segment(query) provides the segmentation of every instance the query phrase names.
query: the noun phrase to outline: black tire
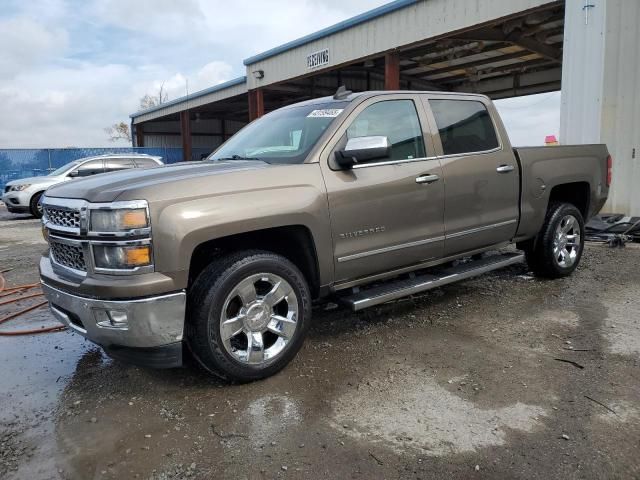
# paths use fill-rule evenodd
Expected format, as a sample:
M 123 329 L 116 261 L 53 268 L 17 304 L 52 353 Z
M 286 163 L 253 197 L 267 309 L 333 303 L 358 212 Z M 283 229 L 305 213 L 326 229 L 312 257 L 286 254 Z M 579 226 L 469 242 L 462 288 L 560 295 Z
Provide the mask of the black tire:
M 525 252 L 528 265 L 536 276 L 548 278 L 558 278 L 565 277 L 573 273 L 580 261 L 584 248 L 584 220 L 580 210 L 571 204 L 555 202 L 549 205 L 543 227 L 534 241 L 526 244 Z M 575 248 L 575 257 L 570 265 L 563 265 L 559 255 L 554 253 L 554 245 L 556 241 L 556 233 L 559 226 L 568 216 L 574 217 L 578 224 L 577 229 L 580 235 L 577 245 L 567 250 L 573 254 Z
M 42 216 L 42 212 L 39 208 L 39 203 L 42 196 L 44 192 L 39 192 L 35 194 L 31 197 L 30 204 L 30 212 L 33 216 L 37 218 L 41 218 Z
M 205 371 L 230 381 L 247 382 L 266 378 L 276 373 L 286 366 L 295 356 L 301 347 L 309 327 L 311 318 L 311 298 L 306 279 L 296 266 L 284 257 L 270 252 L 255 250 L 237 252 L 217 258 L 200 273 L 189 291 L 186 327 L 186 342 L 193 356 L 197 362 Z M 239 361 L 225 348 L 221 335 L 220 324 L 226 299 L 242 280 L 259 273 L 275 274 L 288 282 L 296 295 L 298 314 L 295 332 L 284 348 L 276 357 L 266 361 L 261 365 L 252 365 Z

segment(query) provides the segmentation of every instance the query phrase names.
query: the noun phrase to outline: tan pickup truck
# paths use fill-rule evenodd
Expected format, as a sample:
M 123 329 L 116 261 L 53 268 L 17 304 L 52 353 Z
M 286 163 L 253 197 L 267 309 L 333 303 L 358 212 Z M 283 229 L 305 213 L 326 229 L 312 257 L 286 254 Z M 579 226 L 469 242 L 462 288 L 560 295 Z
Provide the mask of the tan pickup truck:
M 580 262 L 584 241 L 584 221 L 599 211 L 608 196 L 612 162 L 604 145 L 512 148 L 492 102 L 482 95 L 396 91 L 353 93 L 340 89 L 334 97 L 316 99 L 278 109 L 249 124 L 203 161 L 106 174 L 51 187 L 42 199 L 44 229 L 50 249 L 40 262 L 41 282 L 54 315 L 72 329 L 101 346 L 112 357 L 154 367 L 179 367 L 188 354 L 207 371 L 231 380 L 248 381 L 272 375 L 286 365 L 299 350 L 310 324 L 312 301 L 329 295 L 358 310 L 526 260 L 535 274 L 552 278 L 570 275 Z M 513 242 L 518 249 L 499 250 Z

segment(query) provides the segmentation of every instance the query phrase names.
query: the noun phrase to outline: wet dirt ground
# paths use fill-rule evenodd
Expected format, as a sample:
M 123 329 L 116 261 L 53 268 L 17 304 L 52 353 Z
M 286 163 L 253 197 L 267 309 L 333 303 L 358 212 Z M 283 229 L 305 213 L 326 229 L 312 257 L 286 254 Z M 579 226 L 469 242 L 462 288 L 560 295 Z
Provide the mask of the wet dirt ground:
M 640 249 L 632 246 L 619 250 L 589 244 L 579 270 L 570 278 L 553 281 L 534 280 L 522 265 L 356 314 L 325 304 L 315 307 L 315 323 L 301 352 L 289 367 L 273 378 L 247 385 L 228 385 L 188 369 L 157 371 L 130 366 L 107 359 L 100 349 L 69 331 L 25 337 L 0 337 L 0 478 L 18 479 L 205 478 L 227 479 L 314 478 L 348 479 L 469 478 L 640 478 Z M 37 220 L 9 215 L 0 206 L 0 270 L 13 269 L 5 274 L 8 286 L 37 281 L 36 262 L 44 248 Z M 0 328 L 39 327 L 52 321 L 45 308 Z

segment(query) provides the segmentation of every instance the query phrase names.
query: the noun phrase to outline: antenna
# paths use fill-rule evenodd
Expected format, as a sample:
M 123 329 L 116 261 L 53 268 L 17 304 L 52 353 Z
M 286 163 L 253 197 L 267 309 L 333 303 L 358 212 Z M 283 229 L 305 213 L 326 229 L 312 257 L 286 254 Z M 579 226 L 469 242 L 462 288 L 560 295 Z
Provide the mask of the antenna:
M 346 99 L 349 95 L 353 93 L 352 91 L 346 89 L 345 85 L 341 85 L 337 90 L 333 97 L 334 100 L 341 100 Z

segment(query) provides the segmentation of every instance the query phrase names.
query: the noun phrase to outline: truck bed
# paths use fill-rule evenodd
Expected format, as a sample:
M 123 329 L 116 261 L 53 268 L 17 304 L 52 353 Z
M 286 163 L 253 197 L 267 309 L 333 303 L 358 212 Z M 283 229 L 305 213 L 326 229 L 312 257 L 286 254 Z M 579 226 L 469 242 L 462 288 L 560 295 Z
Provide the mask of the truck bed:
M 559 190 L 553 190 L 558 186 L 562 186 L 562 195 L 571 194 L 571 188 L 575 189 L 575 197 L 583 199 L 584 204 L 580 206 L 586 221 L 600 211 L 606 201 L 608 193 L 607 174 L 609 153 L 605 144 L 591 144 L 589 145 L 571 145 L 547 147 L 518 147 L 513 149 L 520 168 L 521 197 L 520 202 L 520 220 L 515 240 L 523 240 L 535 236 L 543 225 L 548 203 L 559 194 Z

